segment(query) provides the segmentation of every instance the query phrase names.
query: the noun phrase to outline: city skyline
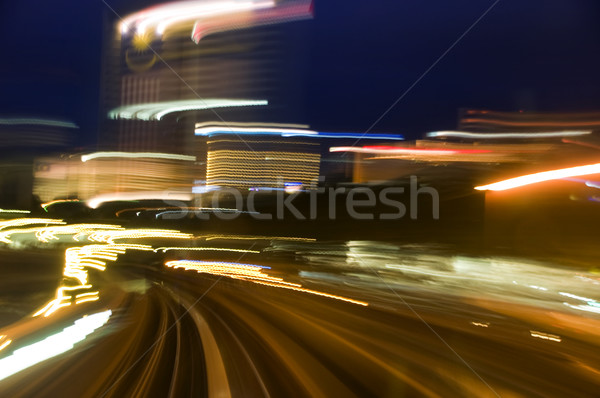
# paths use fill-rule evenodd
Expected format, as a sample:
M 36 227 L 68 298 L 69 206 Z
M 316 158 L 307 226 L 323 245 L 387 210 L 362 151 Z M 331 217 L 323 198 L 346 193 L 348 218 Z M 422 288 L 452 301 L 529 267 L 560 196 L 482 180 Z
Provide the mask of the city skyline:
M 499 2 L 452 47 L 455 43 L 491 5 L 467 1 L 451 5 L 435 2 L 426 5 L 396 4 L 368 4 L 315 1 L 313 20 L 288 23 L 285 28 L 293 36 L 300 26 L 309 33 L 303 39 L 308 59 L 298 69 L 304 76 L 304 120 L 291 121 L 309 124 L 313 129 L 366 132 L 397 99 L 406 93 L 400 102 L 372 127 L 372 131 L 400 133 L 412 140 L 428 131 L 455 128 L 459 108 L 479 108 L 510 111 L 552 111 L 597 110 L 598 95 L 593 88 L 600 80 L 596 72 L 600 64 L 598 28 L 594 22 L 600 11 L 598 5 L 590 1 L 517 4 L 513 2 Z M 3 5 L 2 37 L 12 62 L 0 65 L 0 79 L 2 116 L 40 116 L 73 121 L 81 127 L 76 144 L 91 147 L 95 145 L 104 114 L 100 110 L 102 46 L 107 44 L 106 30 L 117 20 L 114 14 L 103 2 L 58 6 L 24 2 Z M 119 15 L 126 15 L 153 2 L 107 2 Z M 449 52 L 434 64 L 450 48 Z

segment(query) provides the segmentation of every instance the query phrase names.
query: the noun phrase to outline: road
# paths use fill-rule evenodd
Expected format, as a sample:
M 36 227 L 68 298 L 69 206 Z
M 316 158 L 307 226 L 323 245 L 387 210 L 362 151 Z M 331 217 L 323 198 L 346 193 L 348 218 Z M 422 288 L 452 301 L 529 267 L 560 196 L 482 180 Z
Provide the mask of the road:
M 513 258 L 460 255 L 454 248 L 359 241 L 337 242 L 303 242 L 272 239 L 236 239 L 225 237 L 204 242 L 202 251 L 177 249 L 160 252 L 127 252 L 91 278 L 100 293 L 98 300 L 67 306 L 47 316 L 27 316 L 0 329 L 0 333 L 13 341 L 0 352 L 0 373 L 15 350 L 34 343 L 95 314 L 110 314 L 66 351 L 0 380 L 0 396 L 23 397 L 90 396 L 101 397 L 148 396 L 273 397 L 296 396 L 395 396 L 561 397 L 570 396 L 597 396 L 600 385 L 600 310 L 599 275 L 546 262 Z M 205 250 L 205 246 L 241 250 L 237 252 Z M 31 271 L 18 278 L 30 278 Z

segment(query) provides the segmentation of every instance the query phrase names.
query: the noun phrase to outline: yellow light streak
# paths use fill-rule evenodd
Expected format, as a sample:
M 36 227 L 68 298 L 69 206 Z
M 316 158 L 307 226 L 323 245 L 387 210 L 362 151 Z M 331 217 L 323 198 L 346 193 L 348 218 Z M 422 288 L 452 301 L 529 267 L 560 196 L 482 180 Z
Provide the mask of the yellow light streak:
M 553 170 L 531 174 L 521 176 L 509 179 L 486 185 L 474 187 L 477 190 L 487 190 L 500 191 L 519 187 L 546 181 L 561 179 L 578 176 L 594 174 L 600 173 L 600 163 Z
M 98 230 L 123 230 L 124 228 L 118 225 L 98 224 L 75 224 L 73 225 L 68 225 L 53 227 L 47 227 L 39 228 L 35 235 L 38 240 L 46 243 L 50 241 L 60 239 L 55 235 L 73 235 L 74 240 L 78 241 L 79 237 L 84 235 L 88 235 L 95 232 Z
M 5 335 L 0 335 L 0 351 L 7 347 L 12 341 L 11 339 L 7 339 L 7 336 Z M 2 340 L 5 340 L 3 343 Z
M 175 260 L 164 263 L 167 267 L 175 269 L 182 268 L 186 270 L 194 270 L 199 273 L 204 273 L 228 277 L 234 279 L 238 279 L 258 284 L 274 287 L 282 288 L 312 294 L 343 301 L 363 306 L 368 306 L 369 304 L 365 302 L 309 289 L 303 288 L 301 284 L 286 282 L 282 278 L 270 276 L 264 273 L 264 267 L 249 264 L 206 261 L 182 260 Z
M 530 335 L 533 337 L 556 342 L 561 342 L 562 340 L 560 336 L 541 332 L 537 331 L 530 330 Z
M 64 221 L 60 220 L 37 218 L 14 219 L 0 222 L 0 242 L 11 244 L 10 236 L 14 234 L 21 233 L 37 233 L 40 229 L 47 228 L 45 227 L 24 228 L 12 229 L 5 229 L 11 227 L 19 227 L 27 225 L 36 224 L 66 224 Z
M 114 244 L 115 240 L 131 239 L 150 238 L 189 239 L 193 238 L 193 235 L 175 230 L 157 229 L 129 229 L 125 230 L 105 231 L 99 231 L 92 234 L 87 238 L 91 241 L 98 242 L 102 242 L 110 244 Z
M 92 288 L 92 284 L 89 281 L 89 268 L 101 271 L 105 270 L 107 261 L 115 261 L 119 254 L 123 254 L 128 250 L 133 250 L 152 251 L 152 246 L 137 244 L 97 244 L 79 247 L 74 247 L 66 249 L 65 254 L 65 266 L 63 272 L 64 281 L 62 286 L 59 286 L 56 291 L 55 298 L 50 301 L 33 315 L 35 317 L 42 315 L 47 317 L 62 307 L 71 306 L 73 299 L 72 293 L 66 294 L 64 292 L 76 292 L 74 299 L 75 304 L 80 304 L 86 302 L 95 301 L 99 299 L 99 292 L 92 292 L 86 291 Z M 74 285 L 65 286 L 66 282 Z
M 85 296 L 84 295 L 84 294 L 76 296 L 76 299 L 75 304 L 80 304 L 86 302 L 90 302 L 99 300 L 99 295 L 98 297 L 99 292 L 94 292 L 95 294 L 95 296 L 89 295 Z M 83 296 L 85 297 L 77 298 L 80 296 Z
M 10 227 L 18 227 L 26 225 L 39 224 L 67 224 L 62 220 L 57 219 L 35 218 L 22 218 L 18 219 L 15 219 L 0 221 L 0 230 Z
M 292 237 L 272 236 L 260 236 L 228 235 L 208 235 L 202 236 L 206 241 L 215 240 L 276 240 L 287 241 L 310 242 L 314 242 L 317 240 L 313 238 Z
M 229 252 L 250 253 L 254 253 L 252 254 L 260 253 L 260 251 L 256 250 L 243 249 L 227 248 L 205 247 L 160 247 L 154 250 L 154 252 L 164 252 L 176 250 L 185 251 L 225 251 Z
M 60 203 L 78 202 L 82 202 L 78 199 L 59 199 L 57 200 L 52 200 L 52 201 L 41 204 L 41 207 L 46 211 L 48 211 L 47 208 L 52 205 Z
M 15 210 L 9 209 L 0 209 L 0 213 L 13 213 L 24 214 L 28 214 L 31 212 L 28 210 L 21 210 L 13 209 Z

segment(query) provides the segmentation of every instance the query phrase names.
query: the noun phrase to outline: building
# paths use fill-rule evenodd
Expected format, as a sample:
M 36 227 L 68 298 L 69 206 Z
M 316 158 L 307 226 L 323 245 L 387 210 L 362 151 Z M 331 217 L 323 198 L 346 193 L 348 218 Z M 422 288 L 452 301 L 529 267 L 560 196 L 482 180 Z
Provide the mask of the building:
M 108 117 L 101 140 L 101 149 L 115 149 L 121 151 L 149 151 L 192 154 L 196 151 L 194 128 L 196 123 L 209 121 L 260 122 L 288 121 L 298 117 L 301 82 L 294 70 L 301 64 L 304 46 L 302 25 L 284 28 L 281 23 L 310 18 L 311 14 L 311 2 L 302 0 L 281 1 L 249 0 L 240 2 L 198 1 L 185 1 L 165 3 L 136 12 L 117 22 L 112 31 L 112 43 L 105 60 L 105 81 L 104 106 Z
M 36 167 L 34 159 L 38 156 L 51 154 L 66 150 L 72 143 L 79 126 L 69 121 L 50 119 L 38 117 L 15 117 L 13 118 L 0 118 L 0 206 L 12 208 L 28 209 L 36 204 L 36 200 L 32 195 L 33 186 Z
M 168 198 L 175 199 L 191 200 L 189 182 L 192 177 L 196 158 L 192 156 L 162 153 L 98 152 L 87 154 L 39 157 L 35 160 L 35 168 L 33 192 L 44 203 L 59 199 L 75 199 L 87 202 L 88 206 L 95 208 L 104 202 Z

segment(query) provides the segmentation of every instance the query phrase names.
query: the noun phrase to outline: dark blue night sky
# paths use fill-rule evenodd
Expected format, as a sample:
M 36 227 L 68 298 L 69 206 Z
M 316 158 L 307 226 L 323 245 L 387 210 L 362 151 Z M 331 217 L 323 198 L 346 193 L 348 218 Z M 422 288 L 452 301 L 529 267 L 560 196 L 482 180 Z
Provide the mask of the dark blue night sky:
M 375 126 L 373 132 L 400 132 L 413 139 L 430 130 L 455 128 L 457 108 L 466 107 L 506 110 L 600 110 L 600 4 L 593 0 L 502 0 L 427 74 L 388 115 Z M 330 131 L 365 131 L 494 1 L 484 1 L 316 0 L 314 21 L 304 22 L 310 26 L 309 56 L 306 62 L 306 121 L 317 128 Z M 18 0 L 0 2 L 0 47 L 2 51 L 0 66 L 0 116 L 37 115 L 75 120 L 81 127 L 81 145 L 93 145 L 97 134 L 100 87 L 103 18 L 114 17 L 101 0 L 69 1 Z M 107 1 L 120 13 L 125 14 L 149 2 Z

